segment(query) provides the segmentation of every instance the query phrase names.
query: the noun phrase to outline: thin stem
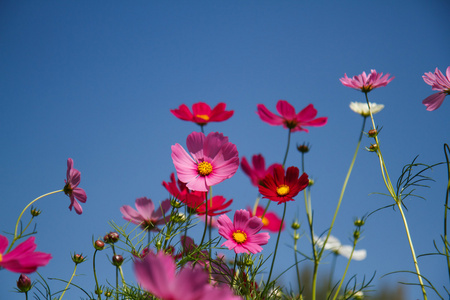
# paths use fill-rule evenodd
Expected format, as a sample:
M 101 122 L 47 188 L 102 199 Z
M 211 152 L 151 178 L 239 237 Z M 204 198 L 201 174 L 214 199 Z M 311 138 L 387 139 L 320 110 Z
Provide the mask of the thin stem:
M 281 233 L 282 227 L 281 225 L 280 227 L 277 239 L 272 262 L 266 286 L 270 283 L 270 281 L 274 265 L 276 257 L 279 241 Z M 283 224 L 285 217 L 286 209 L 287 205 L 285 201 L 284 203 L 284 207 L 283 214 L 281 222 L 281 224 Z
M 288 136 L 288 138 L 286 150 L 283 162 L 282 166 L 283 165 L 284 168 L 286 162 L 289 150 L 290 143 L 291 133 L 291 129 L 289 129 Z
M 355 237 L 353 244 L 353 247 L 349 258 L 344 272 L 339 284 L 339 285 L 333 298 L 333 300 L 335 300 L 337 297 L 339 293 L 341 287 L 343 283 L 351 261 L 352 259 L 353 254 L 356 246 L 357 240 Z
M 93 270 L 95 282 L 96 284 L 96 288 L 95 292 L 98 296 L 97 299 L 100 300 L 101 300 L 101 294 L 102 294 L 99 286 L 98 281 L 96 274 L 96 268 L 95 264 L 96 258 L 96 254 L 98 250 L 97 249 L 94 251 L 93 260 Z
M 208 218 L 208 205 L 207 201 L 208 197 L 208 193 L 206 193 L 205 196 L 205 223 L 203 235 L 199 246 L 203 245 L 204 240 L 206 235 L 208 224 L 207 220 Z M 211 192 L 210 194 L 212 194 Z
M 419 281 L 422 291 L 424 299 L 425 300 L 427 299 L 427 296 L 420 272 L 415 252 L 412 240 L 410 234 L 408 225 L 402 207 L 401 201 L 400 201 L 398 202 L 397 203 L 397 207 L 398 207 L 401 214 L 405 229 L 407 235 L 408 241 L 411 251 L 412 256 L 413 258 L 414 264 Z
M 62 299 L 66 291 L 69 287 L 75 275 L 77 267 L 77 264 L 75 264 L 74 270 L 72 275 L 64 290 L 59 299 L 60 300 Z
M 29 203 L 23 210 L 19 216 L 18 220 L 17 220 L 15 228 L 14 237 L 8 250 L 6 253 L 8 253 L 17 239 L 17 236 L 18 226 L 23 215 L 26 210 L 34 203 L 40 199 L 49 195 L 65 191 L 63 190 L 58 190 L 40 196 Z
M 234 278 L 236 274 L 236 269 L 238 257 L 238 255 L 236 252 L 235 257 L 233 269 L 233 272 L 230 284 L 230 288 L 233 289 Z
M 449 278 L 450 280 L 450 257 L 449 250 L 448 248 L 449 244 L 447 236 L 447 220 L 448 206 L 450 190 L 450 162 L 447 151 L 448 152 L 450 152 L 450 147 L 446 144 L 444 144 L 444 151 L 446 158 L 448 177 L 448 183 L 447 187 L 445 204 L 444 221 L 444 243 L 445 255 L 446 255 Z
M 256 214 L 257 208 L 259 204 L 259 202 L 261 198 L 261 194 L 258 193 L 258 195 L 255 201 L 255 203 L 253 209 L 253 216 L 257 215 Z
M 298 260 L 297 247 L 298 240 L 297 237 L 297 231 L 295 228 L 294 233 L 294 256 L 295 260 L 296 272 L 298 284 L 299 293 L 300 293 L 302 289 L 301 286 L 301 281 L 299 269 L 298 263 L 299 264 Z

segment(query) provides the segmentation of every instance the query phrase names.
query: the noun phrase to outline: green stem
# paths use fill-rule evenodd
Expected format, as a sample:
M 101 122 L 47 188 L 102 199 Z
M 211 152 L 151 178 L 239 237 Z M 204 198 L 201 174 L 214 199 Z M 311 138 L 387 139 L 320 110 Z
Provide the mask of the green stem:
M 279 241 L 281 234 L 282 226 L 280 226 L 277 239 L 272 262 L 268 278 L 266 286 L 267 287 L 270 282 L 271 277 L 275 261 L 278 247 Z M 284 207 L 283 214 L 281 222 L 281 224 L 283 224 L 285 217 L 286 209 L 287 205 L 285 201 L 284 203 Z
M 95 282 L 96 284 L 96 288 L 95 292 L 98 296 L 97 297 L 98 300 L 101 300 L 101 296 L 102 292 L 100 289 L 98 282 L 98 280 L 96 274 L 96 268 L 95 264 L 96 258 L 96 254 L 98 250 L 97 249 L 94 251 L 93 260 L 93 270 Z
M 289 150 L 290 142 L 291 134 L 291 130 L 290 128 L 288 134 L 288 138 L 287 145 L 285 155 L 283 160 L 283 164 L 282 164 L 284 168 L 286 162 Z
M 234 277 L 235 279 L 236 273 L 236 269 L 238 257 L 238 255 L 236 252 L 235 257 L 234 263 L 232 276 L 230 284 L 230 288 L 233 289 Z
M 346 275 L 347 272 L 355 249 L 357 241 L 357 239 L 354 239 L 353 246 L 351 253 L 346 266 L 345 270 L 341 279 L 339 285 L 333 298 L 333 300 L 335 300 L 337 297 L 339 293 L 341 287 L 345 279 Z
M 57 193 L 62 192 L 64 191 L 62 190 L 57 190 L 59 191 L 54 191 L 40 196 L 29 203 L 23 210 L 19 216 L 18 220 L 17 220 L 15 228 L 14 237 L 8 250 L 6 253 L 8 253 L 17 239 L 18 239 L 17 236 L 18 226 L 23 215 L 26 210 L 34 203 L 40 199 L 46 196 Z
M 446 158 L 448 177 L 448 183 L 447 187 L 445 204 L 444 221 L 444 246 L 447 263 L 449 278 L 450 280 L 450 256 L 448 246 L 449 248 L 449 244 L 447 236 L 447 220 L 448 206 L 450 190 L 450 161 L 447 152 L 449 152 L 450 154 L 450 149 L 448 145 L 444 143 L 444 151 Z
M 296 272 L 298 284 L 299 294 L 300 294 L 302 290 L 301 285 L 301 281 L 299 269 L 298 263 L 299 264 L 298 260 L 297 247 L 298 239 L 296 238 L 297 236 L 297 230 L 294 230 L 294 256 L 295 260 Z
M 207 220 L 208 218 L 208 202 L 207 204 L 208 198 L 208 193 L 206 193 L 205 196 L 205 223 L 203 235 L 200 243 L 199 247 L 202 246 L 206 235 L 208 224 Z M 210 191 L 210 195 L 212 196 L 212 194 Z M 210 190 L 211 192 L 211 188 L 210 186 Z M 212 197 L 211 200 L 212 202 Z
M 75 264 L 75 267 L 72 275 L 64 290 L 63 291 L 63 292 L 59 299 L 60 300 L 62 299 L 66 291 L 69 287 L 75 275 L 77 267 L 77 264 Z

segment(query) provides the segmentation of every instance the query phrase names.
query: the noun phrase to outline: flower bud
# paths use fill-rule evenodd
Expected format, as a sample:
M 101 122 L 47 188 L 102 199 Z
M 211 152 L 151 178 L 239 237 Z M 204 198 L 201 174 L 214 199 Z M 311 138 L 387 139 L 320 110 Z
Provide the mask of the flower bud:
M 362 219 L 357 219 L 354 221 L 354 225 L 357 227 L 362 227 L 365 223 L 366 222 Z
M 121 266 L 124 260 L 122 255 L 114 255 L 112 259 L 112 264 L 117 267 Z
M 171 220 L 176 223 L 181 223 L 185 222 L 186 218 L 186 216 L 182 213 L 181 212 L 176 214 L 171 215 Z
M 294 221 L 291 226 L 292 229 L 297 230 L 300 228 L 300 224 L 296 221 Z
M 314 181 L 313 179 L 309 178 L 308 181 L 309 179 L 308 186 L 313 186 L 315 182 Z
M 360 231 L 359 230 L 355 230 L 353 236 L 355 240 L 358 240 L 360 236 Z
M 299 233 L 295 233 L 293 237 L 296 242 L 300 237 L 300 234 Z
M 104 236 L 104 241 L 107 243 L 116 243 L 119 239 L 119 234 L 116 232 L 110 232 L 110 233 Z
M 182 205 L 182 203 L 178 201 L 174 198 L 170 200 L 171 206 L 174 208 L 180 208 Z
M 370 137 L 374 137 L 378 135 L 378 133 L 376 129 L 372 129 L 368 131 L 368 136 Z
M 253 265 L 253 259 L 252 261 L 251 257 L 247 257 L 244 261 L 245 266 L 248 266 L 249 267 Z
M 107 289 L 104 294 L 107 298 L 108 298 L 112 296 L 112 291 L 108 289 Z
M 73 262 L 76 264 L 78 264 L 83 262 L 87 259 L 80 254 L 74 254 L 72 257 Z
M 100 251 L 104 249 L 105 245 L 105 243 L 104 242 L 100 240 L 96 240 L 94 243 L 94 247 L 96 250 L 100 250 Z
M 32 207 L 30 213 L 31 211 L 31 215 L 34 217 L 36 217 L 41 214 L 41 210 Z
M 298 151 L 302 153 L 306 153 L 309 152 L 310 148 L 309 144 L 305 144 L 305 143 L 301 145 L 297 145 L 297 147 Z
M 32 287 L 31 281 L 29 277 L 23 274 L 21 274 L 17 282 L 17 287 L 20 291 L 21 292 L 25 293 L 29 291 Z
M 376 152 L 378 149 L 378 145 L 376 144 L 371 144 L 368 148 L 366 147 L 367 150 L 371 152 Z

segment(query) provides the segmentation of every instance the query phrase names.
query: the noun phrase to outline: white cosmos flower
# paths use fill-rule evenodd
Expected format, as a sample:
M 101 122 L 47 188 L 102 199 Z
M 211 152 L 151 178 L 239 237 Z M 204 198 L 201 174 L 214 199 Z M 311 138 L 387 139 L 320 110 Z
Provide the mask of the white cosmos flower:
M 368 108 L 367 103 L 359 102 L 351 102 L 350 105 L 351 110 L 365 117 L 370 116 L 369 110 L 369 106 Z M 369 102 L 372 113 L 373 114 L 375 114 L 381 111 L 384 107 L 384 105 L 382 104 L 373 103 Z
M 351 253 L 353 248 L 351 245 L 342 245 L 339 240 L 335 237 L 331 235 L 330 235 L 327 242 L 325 246 L 325 250 L 329 250 L 337 254 L 341 255 L 347 258 L 347 259 L 350 258 Z M 367 252 L 364 248 L 360 250 L 355 250 L 353 253 L 352 260 L 356 260 L 358 261 L 363 260 L 367 257 Z M 319 248 L 322 248 L 326 237 L 315 237 L 315 239 L 316 243 Z

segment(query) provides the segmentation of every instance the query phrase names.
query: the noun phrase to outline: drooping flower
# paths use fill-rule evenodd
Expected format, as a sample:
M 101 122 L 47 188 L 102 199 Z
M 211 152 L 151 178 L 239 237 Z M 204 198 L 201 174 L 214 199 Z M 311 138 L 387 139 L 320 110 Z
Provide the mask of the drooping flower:
M 279 205 L 280 204 L 289 201 L 293 201 L 295 196 L 302 190 L 307 187 L 309 182 L 308 175 L 304 172 L 299 179 L 299 169 L 296 167 L 289 167 L 286 171 L 286 176 L 283 166 L 279 166 L 274 169 L 273 174 L 269 174 L 264 178 L 263 183 L 259 185 L 259 191 L 265 198 L 273 201 L 277 201 Z
M 10 271 L 20 273 L 24 273 L 28 274 L 36 271 L 38 267 L 44 266 L 48 264 L 49 260 L 52 258 L 51 254 L 40 252 L 34 252 L 37 246 L 34 241 L 35 241 L 35 237 L 29 237 L 28 239 L 21 243 L 8 253 L 4 253 L 8 245 L 8 239 L 4 236 L 0 234 L 0 267 L 4 268 Z
M 179 180 L 186 183 L 187 188 L 196 191 L 207 192 L 209 187 L 217 184 L 233 176 L 236 172 L 239 166 L 239 161 L 238 152 L 235 145 L 229 142 L 228 138 L 217 132 L 208 134 L 205 138 L 204 133 L 194 132 L 187 137 L 186 143 L 188 150 L 192 156 L 192 158 L 180 144 L 176 144 L 171 147 L 172 151 L 172 157 Z
M 171 255 L 164 254 L 162 251 L 156 254 L 150 253 L 142 260 L 134 260 L 134 269 L 137 280 L 139 284 L 153 295 L 159 299 L 168 300 L 206 300 L 210 299 L 221 300 L 236 300 L 241 298 L 234 295 L 232 291 L 229 287 L 224 285 L 216 287 L 212 286 L 208 282 L 209 275 L 199 266 L 192 268 L 186 266 L 176 273 L 176 265 Z
M 86 193 L 83 189 L 78 187 L 81 178 L 81 174 L 78 170 L 73 168 L 73 160 L 70 158 L 68 158 L 67 163 L 67 171 L 64 189 L 63 188 L 64 193 L 70 197 L 70 204 L 69 208 L 71 211 L 73 206 L 77 214 L 82 214 L 82 208 L 80 204 L 76 200 L 81 201 L 79 202 L 85 203 L 87 199 Z
M 189 108 L 184 104 L 180 105 L 178 109 L 171 110 L 172 114 L 178 118 L 182 120 L 193 122 L 197 124 L 202 126 L 208 123 L 213 122 L 220 122 L 224 121 L 228 119 L 233 115 L 234 111 L 225 111 L 226 103 L 221 103 L 217 104 L 212 110 L 208 104 L 201 102 L 199 102 L 192 105 L 192 114 Z
M 252 184 L 257 187 L 262 181 L 267 174 L 272 173 L 275 167 L 281 165 L 276 163 L 271 165 L 266 169 L 265 165 L 265 161 L 264 157 L 260 154 L 252 156 L 252 167 L 250 165 L 245 157 L 242 157 L 241 163 L 241 167 L 245 174 L 250 177 Z
M 241 253 L 251 253 L 255 254 L 262 251 L 261 245 L 267 244 L 270 237 L 267 232 L 257 233 L 263 228 L 263 223 L 261 219 L 257 217 L 250 217 L 250 213 L 246 210 L 236 210 L 234 217 L 234 222 L 232 222 L 227 215 L 222 215 L 218 218 L 219 234 L 227 240 L 221 245 L 228 247 L 229 250 L 234 250 L 236 254 Z
M 340 255 L 345 257 L 349 260 L 353 247 L 350 245 L 342 245 L 339 240 L 335 237 L 331 235 L 330 235 L 325 246 L 325 250 L 329 250 L 336 254 L 336 255 Z M 354 250 L 352 257 L 352 260 L 356 260 L 358 261 L 363 260 L 367 257 L 367 252 L 364 248 L 360 250 Z M 325 241 L 325 237 L 315 237 L 316 245 L 320 248 L 324 247 L 323 246 Z
M 448 66 L 446 72 L 446 76 L 444 76 L 440 70 L 436 67 L 434 74 L 430 72 L 426 73 L 422 76 L 424 81 L 428 84 L 432 86 L 432 90 L 438 91 L 437 93 L 433 94 L 422 101 L 428 111 L 433 111 L 440 107 L 443 102 L 445 97 L 450 94 L 450 66 Z
M 145 230 L 150 231 L 158 231 L 157 226 L 163 224 L 167 223 L 169 217 L 165 215 L 171 207 L 170 200 L 165 200 L 161 203 L 160 207 L 156 209 L 152 200 L 145 197 L 135 199 L 135 205 L 137 210 L 133 209 L 131 206 L 127 205 L 122 206 L 120 210 L 123 215 L 123 219 L 124 219 L 134 224 L 139 225 Z
M 369 109 L 367 103 L 359 102 L 351 102 L 350 105 L 350 109 L 356 113 L 360 114 L 361 116 L 366 117 L 370 116 Z M 375 114 L 381 111 L 384 107 L 384 105 L 382 104 L 373 103 L 369 102 L 372 114 Z
M 277 215 L 276 213 L 272 212 L 269 211 L 264 214 L 265 208 L 261 206 L 257 206 L 256 212 L 255 216 L 260 218 L 262 220 L 263 224 L 263 229 L 265 229 L 272 232 L 279 232 L 280 228 L 280 226 L 282 226 L 282 230 L 284 230 L 285 225 L 282 221 Z M 250 213 L 251 218 L 253 216 L 252 212 L 253 210 L 249 207 L 247 207 L 247 209 Z
M 344 78 L 340 78 L 341 83 L 345 86 L 359 90 L 365 93 L 367 93 L 376 88 L 385 86 L 392 81 L 395 77 L 388 78 L 390 74 L 383 75 L 383 73 L 377 73 L 373 68 L 368 76 L 364 71 L 362 74 L 353 76 L 352 78 L 347 77 L 347 74 L 344 75 Z
M 308 126 L 317 127 L 324 126 L 327 122 L 327 117 L 323 117 L 315 118 L 317 114 L 317 111 L 311 103 L 297 114 L 296 114 L 295 109 L 291 104 L 284 100 L 279 100 L 276 106 L 277 110 L 281 116 L 275 114 L 270 111 L 262 104 L 257 105 L 258 110 L 257 113 L 260 117 L 262 121 L 274 126 L 281 125 L 285 128 L 289 128 L 292 132 L 299 131 L 309 132 L 309 130 L 303 127 Z

